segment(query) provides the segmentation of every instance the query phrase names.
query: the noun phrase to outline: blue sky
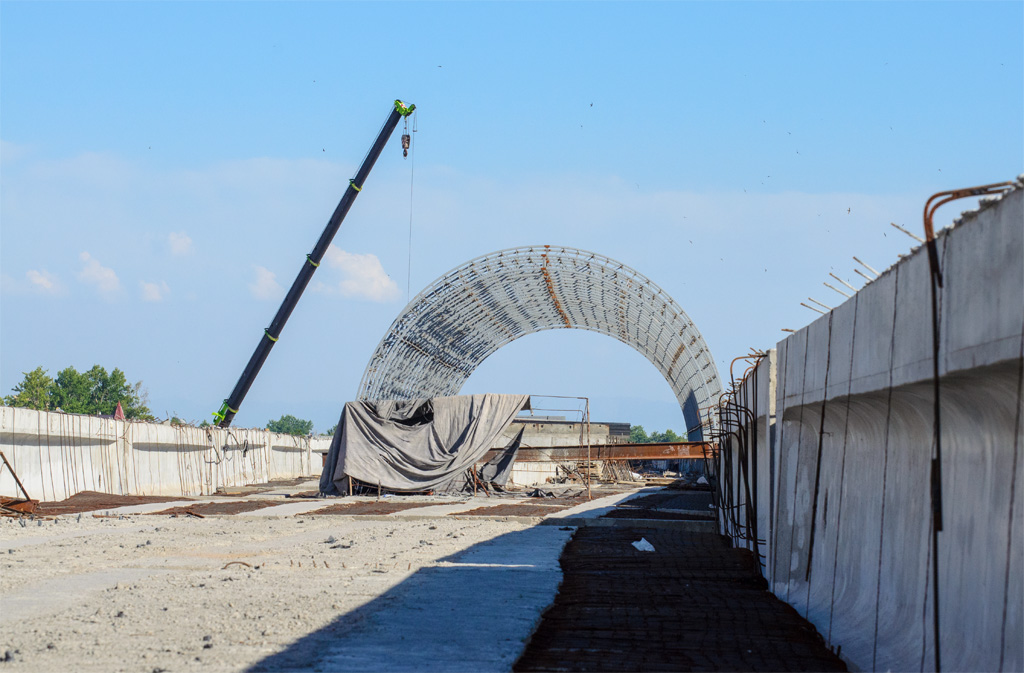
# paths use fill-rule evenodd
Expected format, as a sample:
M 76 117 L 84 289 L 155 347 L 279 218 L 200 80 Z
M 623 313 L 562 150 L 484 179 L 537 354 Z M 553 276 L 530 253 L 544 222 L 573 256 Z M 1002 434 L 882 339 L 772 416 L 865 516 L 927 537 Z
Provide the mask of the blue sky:
M 30 368 L 119 367 L 148 389 L 152 411 L 200 421 L 229 393 L 245 363 L 396 97 L 418 104 L 415 162 L 402 159 L 397 136 L 386 149 L 336 239 L 332 262 L 319 270 L 235 421 L 254 427 L 286 413 L 313 419 L 318 431 L 335 424 L 343 402 L 353 398 L 368 357 L 412 293 L 472 257 L 504 248 L 544 243 L 589 249 L 625 262 L 661 285 L 693 317 L 726 377 L 729 360 L 753 347 L 768 348 L 818 315 L 798 305 L 809 296 L 834 305 L 843 299 L 822 285 L 831 271 L 859 286 L 851 255 L 884 269 L 915 243 L 888 223 L 919 230 L 922 204 L 935 191 L 1009 179 L 1024 171 L 1024 2 L 996 3 L 28 3 L 0 1 L 0 391 L 8 392 Z M 681 430 L 682 417 L 667 384 L 647 361 L 618 341 L 581 331 L 557 330 L 523 338 L 491 356 L 463 390 L 590 396 L 594 418 Z M 409 277 L 410 178 L 414 166 L 411 269 Z M 963 207 L 949 206 L 937 218 L 945 226 Z

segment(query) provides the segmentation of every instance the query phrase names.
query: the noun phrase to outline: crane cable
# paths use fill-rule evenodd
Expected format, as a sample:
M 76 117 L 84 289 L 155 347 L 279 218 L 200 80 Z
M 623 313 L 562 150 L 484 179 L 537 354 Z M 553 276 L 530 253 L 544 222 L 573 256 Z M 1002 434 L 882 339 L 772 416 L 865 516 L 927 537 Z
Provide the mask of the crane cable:
M 418 131 L 416 114 L 414 111 L 413 116 L 413 121 L 412 136 L 408 130 L 408 117 L 405 121 L 405 132 L 403 136 L 403 153 L 407 154 L 406 150 L 412 153 L 412 159 L 410 163 L 410 188 L 409 211 L 408 251 L 407 274 L 407 304 L 411 299 L 411 273 L 412 251 L 413 217 L 413 206 L 415 151 L 415 146 L 413 140 L 414 134 Z

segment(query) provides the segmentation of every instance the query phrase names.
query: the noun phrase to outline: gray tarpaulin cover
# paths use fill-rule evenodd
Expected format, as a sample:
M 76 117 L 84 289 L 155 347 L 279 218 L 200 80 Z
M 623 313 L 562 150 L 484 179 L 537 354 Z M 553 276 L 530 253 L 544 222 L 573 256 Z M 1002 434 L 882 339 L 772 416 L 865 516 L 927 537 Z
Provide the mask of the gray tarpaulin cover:
M 346 404 L 327 457 L 320 482 L 320 491 L 330 494 L 347 493 L 347 476 L 391 491 L 423 491 L 444 484 L 476 463 L 489 449 L 521 410 L 528 407 L 529 395 L 482 394 L 424 399 L 351 402 Z
M 477 469 L 477 475 L 478 481 L 485 485 L 504 488 L 511 476 L 512 470 L 525 431 L 521 428 L 514 438 L 489 461 Z M 434 492 L 443 493 L 467 493 L 476 491 L 476 486 L 469 472 L 465 471 L 456 475 L 449 481 L 437 485 Z

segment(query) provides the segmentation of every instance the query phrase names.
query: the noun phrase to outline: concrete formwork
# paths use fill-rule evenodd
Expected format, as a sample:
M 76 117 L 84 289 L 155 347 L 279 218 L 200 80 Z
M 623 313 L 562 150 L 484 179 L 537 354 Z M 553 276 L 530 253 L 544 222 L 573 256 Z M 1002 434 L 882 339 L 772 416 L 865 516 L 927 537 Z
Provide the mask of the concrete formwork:
M 772 590 L 806 616 L 855 669 L 928 670 L 934 666 L 930 472 L 934 446 L 930 278 L 926 251 L 919 248 L 841 305 L 782 342 L 739 387 L 735 400 L 749 407 L 752 400 L 776 399 L 775 437 L 759 430 L 772 414 L 761 406 L 754 415 L 759 439 L 767 434 L 770 446 L 750 460 L 770 475 L 769 497 L 754 499 L 760 537 L 765 538 L 765 568 Z M 1024 518 L 1021 505 L 1022 469 L 1021 389 L 1024 378 L 1024 218 L 1019 188 L 991 206 L 970 214 L 937 237 L 945 284 L 939 295 L 942 447 L 943 530 L 939 533 L 939 627 L 943 668 L 950 670 L 1024 670 Z M 773 392 L 771 371 L 779 378 Z
M 116 420 L 90 416 L 0 406 L 0 447 L 32 498 L 40 500 L 61 500 L 85 490 L 127 495 L 175 495 L 190 496 L 210 494 L 220 488 L 314 475 L 322 470 L 318 451 L 325 451 L 330 438 L 311 438 L 277 434 L 261 429 L 239 429 L 201 428 Z M 0 494 L 16 497 L 18 489 L 10 473 L 5 470 L 0 475 Z

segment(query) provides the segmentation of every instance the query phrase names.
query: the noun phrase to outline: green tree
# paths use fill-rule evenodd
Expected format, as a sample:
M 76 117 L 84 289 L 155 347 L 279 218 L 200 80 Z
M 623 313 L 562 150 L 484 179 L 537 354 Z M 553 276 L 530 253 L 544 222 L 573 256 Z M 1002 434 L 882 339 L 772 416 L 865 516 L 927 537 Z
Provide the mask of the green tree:
M 70 413 L 85 414 L 96 413 L 91 410 L 90 398 L 92 385 L 85 374 L 80 373 L 73 367 L 68 367 L 59 372 L 56 378 L 52 400 L 53 408 L 59 408 L 65 412 Z
M 650 441 L 642 425 L 630 426 L 630 443 L 647 443 Z
M 25 378 L 11 390 L 14 394 L 4 398 L 4 403 L 9 406 L 28 408 L 40 410 L 46 410 L 51 408 L 51 399 L 53 391 L 54 382 L 42 367 L 38 367 L 30 372 L 23 372 Z
M 67 413 L 112 415 L 119 401 L 127 419 L 150 420 L 154 419 L 147 405 L 147 396 L 140 381 L 130 385 L 121 369 L 115 368 L 109 375 L 103 367 L 97 365 L 82 374 L 73 367 L 68 367 L 58 373 L 56 379 L 51 380 L 41 367 L 26 374 L 25 380 L 13 389 L 14 395 L 5 398 L 5 404 L 48 410 L 60 409 Z
M 649 442 L 654 443 L 673 443 L 686 441 L 684 438 L 679 436 L 672 429 L 668 429 L 664 432 L 654 432 L 650 435 Z
M 142 382 L 129 383 L 123 371 L 115 367 L 107 376 L 105 369 L 97 365 L 92 368 L 87 374 L 91 380 L 95 381 L 91 398 L 94 411 L 91 413 L 104 414 L 112 414 L 116 408 L 117 402 L 121 402 L 126 418 L 130 419 L 153 420 L 154 418 L 147 406 L 148 400 L 148 395 L 142 387 Z
M 298 435 L 303 436 L 311 434 L 313 429 L 313 421 L 307 420 L 299 419 L 291 415 L 284 415 L 276 421 L 268 421 L 267 425 L 267 429 L 273 432 L 284 434 Z
M 648 435 L 642 425 L 631 426 L 630 433 L 630 443 L 673 443 L 686 441 L 686 438 L 679 436 L 671 429 L 667 429 L 665 432 L 653 431 Z
M 326 431 L 322 433 L 322 435 L 327 436 L 333 436 L 335 433 L 337 429 L 338 425 L 337 424 L 333 426 L 333 427 Z

